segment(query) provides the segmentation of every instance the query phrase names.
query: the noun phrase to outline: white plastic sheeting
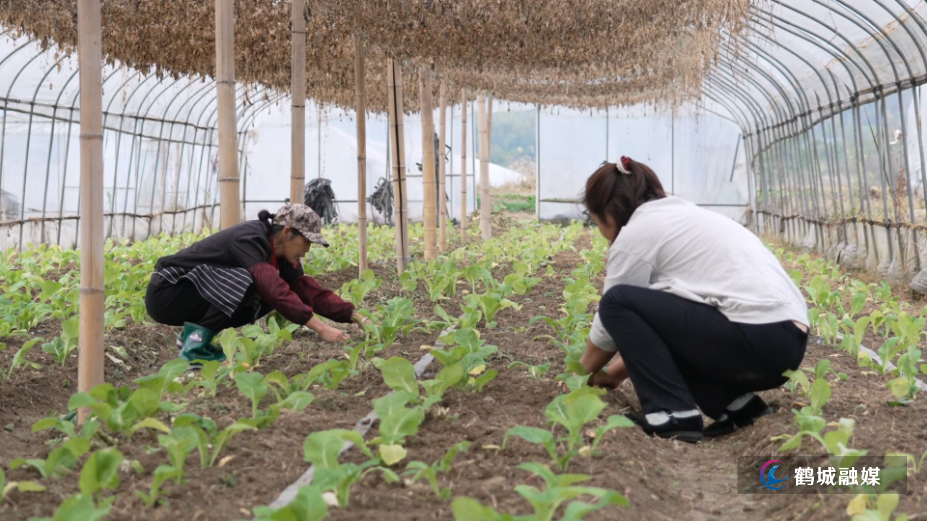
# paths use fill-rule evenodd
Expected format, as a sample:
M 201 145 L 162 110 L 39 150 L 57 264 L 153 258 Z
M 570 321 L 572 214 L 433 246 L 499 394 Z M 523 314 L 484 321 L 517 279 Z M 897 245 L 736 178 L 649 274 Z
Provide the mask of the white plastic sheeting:
M 617 162 L 623 155 L 646 164 L 658 175 L 666 192 L 707 207 L 745 224 L 750 204 L 746 158 L 738 127 L 732 122 L 710 113 L 698 113 L 692 106 L 680 108 L 676 114 L 654 113 L 652 108 L 638 106 L 604 111 L 585 112 L 555 108 L 541 111 L 539 144 L 541 219 L 580 218 L 582 209 L 577 202 L 588 178 L 604 161 Z

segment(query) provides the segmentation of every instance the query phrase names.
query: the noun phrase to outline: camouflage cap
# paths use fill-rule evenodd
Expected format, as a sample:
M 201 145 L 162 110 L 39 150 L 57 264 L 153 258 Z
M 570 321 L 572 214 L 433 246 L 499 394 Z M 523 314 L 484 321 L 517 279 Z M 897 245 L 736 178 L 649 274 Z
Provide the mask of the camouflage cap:
M 329 247 L 329 244 L 321 234 L 322 221 L 318 214 L 308 206 L 301 204 L 287 204 L 278 210 L 273 220 L 274 224 L 285 226 L 289 226 L 298 231 L 311 242 Z

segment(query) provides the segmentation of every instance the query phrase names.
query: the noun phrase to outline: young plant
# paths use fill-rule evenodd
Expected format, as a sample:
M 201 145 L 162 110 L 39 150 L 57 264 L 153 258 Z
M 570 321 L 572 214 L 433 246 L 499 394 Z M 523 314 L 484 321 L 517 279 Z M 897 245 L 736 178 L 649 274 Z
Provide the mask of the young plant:
M 46 459 L 15 459 L 10 462 L 10 468 L 13 469 L 26 465 L 30 466 L 36 469 L 43 478 L 56 477 L 61 477 L 73 470 L 79 458 L 88 452 L 90 447 L 88 440 L 81 438 L 74 438 L 67 441 L 60 446 L 51 451 Z
M 530 472 L 541 477 L 545 483 L 544 491 L 526 484 L 516 485 L 515 490 L 531 504 L 534 511 L 532 515 L 515 517 L 507 514 L 502 514 L 489 507 L 484 506 L 475 500 L 465 497 L 458 497 L 452 503 L 452 509 L 455 519 L 460 521 L 551 521 L 562 504 L 567 503 L 563 516 L 564 520 L 578 520 L 590 513 L 612 505 L 628 506 L 629 502 L 624 496 L 612 490 L 595 487 L 574 486 L 592 477 L 579 474 L 567 474 L 557 475 L 545 467 L 537 463 L 521 463 L 517 468 Z M 595 504 L 576 500 L 579 496 L 589 496 L 599 499 Z
M 587 446 L 583 442 L 583 429 L 586 424 L 594 421 L 607 405 L 598 397 L 604 394 L 604 390 L 588 387 L 582 387 L 567 394 L 557 396 L 546 408 L 545 415 L 552 424 L 566 428 L 567 436 L 557 439 L 552 432 L 540 428 L 520 426 L 510 429 L 506 434 L 503 441 L 503 449 L 510 437 L 517 436 L 531 443 L 541 444 L 561 470 L 565 470 L 570 460 L 577 455 L 588 456 L 595 455 L 597 447 L 606 433 L 618 427 L 631 427 L 635 425 L 628 418 L 618 415 L 610 416 L 604 425 L 597 427 L 592 444 Z M 566 442 L 566 451 L 560 455 L 557 449 L 557 442 Z
M 385 464 L 392 465 L 404 459 L 407 453 L 403 445 L 406 437 L 417 434 L 419 426 L 424 420 L 424 410 L 419 407 L 406 407 L 417 398 L 417 387 L 414 394 L 408 391 L 398 391 L 373 400 L 374 409 L 380 419 L 379 431 L 381 435 L 371 441 L 371 444 L 379 445 L 378 454 Z
M 471 444 L 468 440 L 464 442 L 460 442 L 451 447 L 442 458 L 436 461 L 430 466 L 426 463 L 419 461 L 415 461 L 409 462 L 403 475 L 410 475 L 413 483 L 423 479 L 427 480 L 439 498 L 446 500 L 450 498 L 451 491 L 450 487 L 446 488 L 441 488 L 438 482 L 437 476 L 441 473 L 446 473 L 450 471 L 451 463 L 459 452 L 467 452 Z
M 532 378 L 536 380 L 541 379 L 550 369 L 551 365 L 549 362 L 541 365 L 532 365 L 519 361 L 514 361 L 508 366 L 510 369 L 518 366 L 524 367 Z
M 36 370 L 41 369 L 41 365 L 37 363 L 26 360 L 26 356 L 31 349 L 35 345 L 44 339 L 37 337 L 25 342 L 19 350 L 15 354 L 8 372 L 5 379 L 9 380 L 14 370 L 20 367 L 25 366 L 31 367 L 31 368 Z
M 473 308 L 480 308 L 486 321 L 487 327 L 494 328 L 497 324 L 494 320 L 497 313 L 503 309 L 512 308 L 520 310 L 521 306 L 510 300 L 504 297 L 498 292 L 488 292 L 485 294 L 479 295 L 473 294 L 467 295 L 466 300 L 468 307 Z
M 455 296 L 457 283 L 461 273 L 458 269 L 456 263 L 452 261 L 447 261 L 440 266 L 441 267 L 433 270 L 435 261 L 432 261 L 429 265 L 429 270 L 427 270 L 432 272 L 433 276 L 424 275 L 423 277 L 426 283 L 431 301 L 436 302 L 441 299 Z
M 361 274 L 360 278 L 352 280 L 344 284 L 340 292 L 342 297 L 347 297 L 347 299 L 358 307 L 363 301 L 368 293 L 379 288 L 382 284 L 382 279 L 376 277 L 372 270 L 366 269 Z
M 395 297 L 387 301 L 387 305 L 376 305 L 377 315 L 374 319 L 375 324 L 364 324 L 365 331 L 379 344 L 376 352 L 392 345 L 400 334 L 407 334 L 418 320 L 413 318 L 414 307 L 411 300 L 400 297 Z
M 334 429 L 309 434 L 304 443 L 305 460 L 313 464 L 314 469 L 313 484 L 320 491 L 334 491 L 338 500 L 339 505 L 343 508 L 348 506 L 350 489 L 364 474 L 374 471 L 381 471 L 388 482 L 398 481 L 398 476 L 391 470 L 379 465 L 380 461 L 375 458 L 360 434 L 354 431 Z M 346 442 L 353 443 L 370 459 L 362 464 L 340 463 L 338 457 Z
M 62 333 L 59 337 L 55 337 L 51 342 L 42 344 L 42 350 L 47 353 L 52 354 L 56 362 L 63 366 L 70 356 L 72 352 L 78 348 L 78 339 L 79 319 L 76 317 L 62 322 Z
M 95 386 L 89 393 L 83 392 L 77 393 L 71 397 L 68 404 L 69 410 L 74 411 L 79 408 L 88 407 L 92 410 L 94 416 L 111 432 L 118 432 L 130 437 L 140 428 L 150 428 L 169 434 L 170 429 L 154 417 L 163 410 L 175 411 L 182 408 L 166 402 L 159 402 L 157 393 L 149 388 L 141 387 L 133 392 L 127 385 L 116 390 L 111 384 L 106 383 Z
M 255 521 L 277 521 L 288 520 L 311 521 L 323 521 L 327 515 L 328 506 L 323 498 L 321 489 L 316 485 L 305 485 L 300 488 L 296 495 L 290 503 L 278 509 L 266 506 L 254 507 Z
M 241 420 L 231 424 L 221 431 L 218 431 L 216 423 L 211 419 L 191 414 L 182 414 L 174 422 L 174 428 L 189 426 L 195 430 L 197 435 L 197 446 L 202 467 L 210 467 L 214 465 L 222 451 L 234 435 L 247 430 L 254 430 L 257 428 Z
M 184 474 L 185 462 L 189 454 L 198 446 L 199 440 L 199 436 L 195 428 L 188 426 L 176 427 L 167 435 L 158 435 L 158 443 L 166 450 L 173 469 L 177 471 L 175 478 L 176 484 L 182 484 L 181 480 Z
M 32 481 L 25 481 L 15 482 L 17 481 L 6 482 L 5 474 L 2 468 L 0 468 L 0 504 L 1 504 L 9 492 L 16 488 L 20 492 L 42 492 L 46 490 L 45 487 Z
M 140 491 L 135 491 L 135 494 L 149 507 L 153 507 L 159 503 L 161 494 L 161 489 L 164 483 L 171 478 L 177 481 L 181 479 L 183 475 L 183 471 L 172 466 L 166 465 L 159 465 L 155 470 L 153 474 L 153 480 L 150 487 L 149 493 L 145 493 Z
M 298 382 L 301 390 L 305 391 L 312 385 L 317 382 L 327 388 L 332 390 L 337 389 L 341 382 L 353 374 L 357 374 L 357 371 L 351 371 L 349 360 L 338 360 L 332 359 L 315 366 L 305 375 L 293 377 L 294 382 Z

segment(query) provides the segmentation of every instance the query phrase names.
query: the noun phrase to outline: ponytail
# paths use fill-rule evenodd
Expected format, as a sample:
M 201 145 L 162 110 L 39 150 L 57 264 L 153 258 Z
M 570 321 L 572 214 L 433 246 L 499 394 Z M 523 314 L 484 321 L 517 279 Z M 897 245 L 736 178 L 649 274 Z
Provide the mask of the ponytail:
M 645 164 L 635 161 L 628 157 L 622 156 L 620 163 L 604 163 L 587 181 L 586 187 L 582 195 L 582 201 L 589 212 L 599 217 L 611 217 L 619 229 L 627 224 L 634 211 L 646 202 L 667 197 L 656 173 Z
M 272 223 L 276 215 L 271 213 L 266 210 L 261 210 L 258 214 L 258 220 L 265 224 L 267 226 L 268 230 L 275 234 L 282 230 L 284 226 L 277 224 Z

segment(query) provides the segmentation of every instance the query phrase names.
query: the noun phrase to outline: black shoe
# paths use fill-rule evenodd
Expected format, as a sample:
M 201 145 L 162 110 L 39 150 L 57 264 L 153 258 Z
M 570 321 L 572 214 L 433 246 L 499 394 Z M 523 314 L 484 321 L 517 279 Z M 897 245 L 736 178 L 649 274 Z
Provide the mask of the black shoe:
M 725 410 L 726 418 L 722 420 L 716 421 L 703 430 L 703 436 L 711 438 L 731 434 L 737 430 L 754 424 L 756 419 L 774 412 L 759 396 L 754 395 L 744 406 L 736 411 Z
M 695 443 L 701 440 L 703 436 L 703 424 L 701 415 L 683 418 L 678 418 L 671 416 L 668 422 L 655 426 L 649 423 L 645 418 L 632 413 L 624 415 L 629 419 L 636 424 L 641 427 L 648 436 L 655 435 L 664 439 L 676 439 L 690 443 Z

